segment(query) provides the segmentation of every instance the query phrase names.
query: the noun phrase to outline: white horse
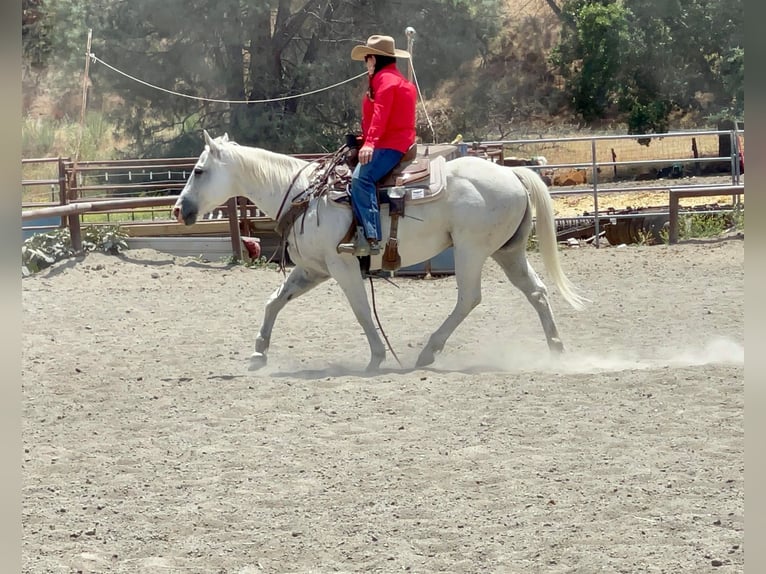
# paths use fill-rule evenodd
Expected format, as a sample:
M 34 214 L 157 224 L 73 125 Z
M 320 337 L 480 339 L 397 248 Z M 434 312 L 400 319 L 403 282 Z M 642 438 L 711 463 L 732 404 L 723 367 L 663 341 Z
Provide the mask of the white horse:
M 454 309 L 428 340 L 417 360 L 418 367 L 431 364 L 452 333 L 481 301 L 481 272 L 486 259 L 491 256 L 504 271 L 510 282 L 522 291 L 539 315 L 549 348 L 556 353 L 564 350 L 548 299 L 548 290 L 530 265 L 526 255 L 528 237 L 533 226 L 532 204 L 536 213 L 536 234 L 545 266 L 563 298 L 577 310 L 586 302 L 565 275 L 559 262 L 551 199 L 547 188 L 536 172 L 524 167 L 504 167 L 481 158 L 461 157 L 445 163 L 447 187 L 440 198 L 428 203 L 407 205 L 405 217 L 399 222 L 398 235 L 401 266 L 406 267 L 428 260 L 452 246 L 458 295 Z M 352 209 L 321 195 L 311 199 L 304 219 L 293 225 L 287 236 L 287 250 L 295 266 L 268 300 L 251 359 L 251 369 L 265 365 L 275 319 L 285 304 L 332 277 L 341 287 L 366 335 L 372 353 L 367 370 L 378 369 L 387 352 L 375 326 L 358 258 L 336 249 L 352 223 Z M 246 196 L 269 217 L 276 218 L 284 205 L 307 188 L 312 167 L 307 161 L 257 148 L 238 145 L 224 136 L 213 139 L 204 131 L 206 145 L 173 208 L 173 215 L 178 221 L 188 225 L 234 196 Z M 388 209 L 384 203 L 381 207 L 383 244 L 390 233 Z M 370 270 L 381 269 L 381 254 L 370 259 Z

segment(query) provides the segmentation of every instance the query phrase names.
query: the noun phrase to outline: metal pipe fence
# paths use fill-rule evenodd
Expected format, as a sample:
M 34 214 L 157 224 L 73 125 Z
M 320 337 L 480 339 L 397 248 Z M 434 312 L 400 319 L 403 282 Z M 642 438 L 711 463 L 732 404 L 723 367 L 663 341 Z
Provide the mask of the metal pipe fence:
M 743 156 L 739 146 L 745 130 L 727 130 L 702 130 L 653 134 L 648 136 L 620 135 L 580 136 L 553 138 L 494 140 L 461 145 L 467 154 L 479 156 L 503 164 L 508 150 L 522 151 L 529 150 L 528 157 L 538 155 L 535 151 L 549 145 L 566 146 L 578 142 L 590 143 L 588 152 L 570 162 L 562 161 L 549 164 L 527 166 L 543 174 L 565 170 L 587 170 L 590 175 L 587 182 L 573 187 L 564 187 L 551 180 L 550 195 L 559 196 L 590 194 L 593 199 L 593 214 L 596 224 L 595 243 L 598 247 L 600 217 L 609 215 L 598 202 L 603 194 L 656 191 L 668 193 L 668 205 L 677 204 L 679 198 L 731 194 L 735 206 L 740 204 L 739 195 L 745 192 L 742 178 Z M 100 213 L 109 223 L 113 215 L 123 224 L 122 216 L 129 213 L 131 222 L 168 224 L 171 220 L 169 208 L 184 185 L 196 162 L 197 158 L 174 158 L 72 161 L 68 157 L 22 159 L 22 168 L 56 163 L 56 172 L 53 176 L 22 179 L 22 229 L 40 230 L 69 225 L 74 245 L 79 242 L 80 226 L 90 213 Z M 677 179 L 670 186 L 667 179 L 658 180 L 657 184 L 641 182 L 622 186 L 616 177 L 619 169 L 646 168 L 660 165 L 683 166 L 692 164 L 694 174 L 706 164 L 726 165 L 726 171 L 732 182 L 725 186 L 690 183 L 684 184 Z M 685 157 L 675 154 L 644 159 L 617 159 L 614 148 L 610 146 L 605 160 L 604 146 L 608 143 L 639 138 L 662 141 L 678 138 L 692 138 L 693 157 Z M 268 219 L 254 206 L 240 198 L 214 210 L 220 218 L 224 215 L 231 220 L 232 244 L 236 254 L 240 242 L 239 235 L 247 230 L 252 221 Z M 696 138 L 728 138 L 729 156 L 699 154 Z M 45 200 L 27 201 L 25 189 L 46 187 Z M 671 226 L 677 229 L 678 208 L 670 208 Z M 42 225 L 28 224 L 45 217 L 59 218 L 57 223 L 46 222 Z M 326 157 L 326 153 L 294 155 L 309 160 Z M 612 173 L 612 182 L 603 174 Z

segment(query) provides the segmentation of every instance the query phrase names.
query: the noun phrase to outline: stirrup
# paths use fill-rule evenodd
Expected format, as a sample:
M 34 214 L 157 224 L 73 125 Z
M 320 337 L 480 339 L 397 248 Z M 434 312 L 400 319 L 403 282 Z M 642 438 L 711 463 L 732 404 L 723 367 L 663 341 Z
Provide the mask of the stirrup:
M 365 235 L 363 228 L 358 225 L 353 243 L 340 243 L 336 249 L 338 253 L 345 253 L 352 254 L 357 257 L 361 257 L 373 255 L 379 255 L 381 251 L 380 245 L 377 240 L 368 240 Z
M 342 243 L 337 246 L 338 253 L 347 253 L 352 254 L 357 257 L 369 256 L 374 255 L 379 255 L 381 251 L 380 245 L 378 241 L 369 242 L 365 239 L 361 240 L 363 241 L 351 243 Z

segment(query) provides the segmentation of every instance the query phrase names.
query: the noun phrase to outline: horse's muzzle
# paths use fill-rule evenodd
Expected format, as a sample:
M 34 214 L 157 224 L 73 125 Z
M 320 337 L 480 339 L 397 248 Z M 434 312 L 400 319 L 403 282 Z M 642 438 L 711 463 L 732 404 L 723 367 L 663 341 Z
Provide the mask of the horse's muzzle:
M 178 223 L 182 223 L 186 225 L 191 225 L 197 222 L 198 211 L 196 207 L 192 202 L 185 198 L 179 198 L 174 206 L 172 210 L 172 215 Z

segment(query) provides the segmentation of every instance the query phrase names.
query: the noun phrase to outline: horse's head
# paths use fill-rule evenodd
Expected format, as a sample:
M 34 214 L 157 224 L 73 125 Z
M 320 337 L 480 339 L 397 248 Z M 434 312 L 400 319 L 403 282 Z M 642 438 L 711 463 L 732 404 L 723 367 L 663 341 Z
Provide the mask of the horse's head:
M 229 141 L 227 133 L 213 140 L 205 129 L 204 134 L 206 145 L 176 202 L 172 210 L 173 217 L 180 223 L 191 225 L 195 223 L 199 215 L 204 215 L 223 203 L 233 195 L 231 178 L 229 172 L 226 168 L 225 149 Z

